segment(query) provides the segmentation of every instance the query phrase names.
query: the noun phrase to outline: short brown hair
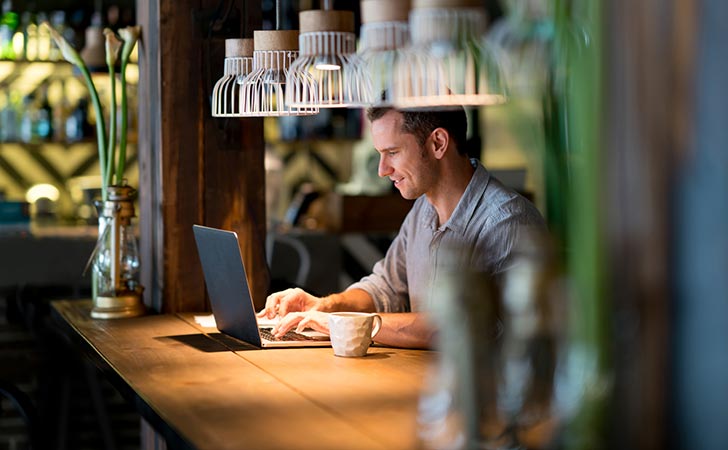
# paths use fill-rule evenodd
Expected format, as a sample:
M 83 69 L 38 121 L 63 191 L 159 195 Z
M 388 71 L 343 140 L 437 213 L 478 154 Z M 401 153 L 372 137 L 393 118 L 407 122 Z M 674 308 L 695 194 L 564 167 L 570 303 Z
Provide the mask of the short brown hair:
M 370 122 L 374 122 L 382 117 L 390 111 L 397 111 L 403 116 L 401 131 L 407 133 L 414 135 L 420 145 L 423 146 L 427 138 L 435 128 L 443 128 L 449 133 L 450 137 L 454 142 L 459 153 L 463 155 L 467 154 L 465 146 L 467 131 L 467 116 L 463 107 L 458 107 L 454 109 L 440 110 L 399 110 L 393 107 L 384 106 L 380 107 L 371 107 L 367 109 L 367 117 Z

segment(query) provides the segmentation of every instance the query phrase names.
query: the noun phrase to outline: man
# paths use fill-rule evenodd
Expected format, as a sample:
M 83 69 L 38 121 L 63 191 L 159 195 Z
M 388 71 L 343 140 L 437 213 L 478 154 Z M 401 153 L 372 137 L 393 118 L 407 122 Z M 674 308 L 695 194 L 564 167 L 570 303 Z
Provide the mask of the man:
M 392 108 L 373 108 L 367 111 L 374 145 L 380 155 L 379 176 L 389 178 L 405 199 L 417 199 L 384 258 L 374 266 L 373 273 L 340 293 L 321 298 L 313 296 L 300 289 L 290 289 L 270 295 L 260 316 L 281 318 L 274 332 L 279 336 L 296 326 L 298 330 L 308 327 L 328 333 L 328 311 L 378 311 L 382 317 L 382 328 L 374 340 L 378 343 L 397 347 L 427 348 L 432 346 L 436 331 L 429 322 L 425 313 L 431 290 L 448 251 L 458 248 L 457 260 L 468 267 L 494 275 L 501 274 L 506 268 L 521 226 L 543 226 L 543 219 L 531 203 L 493 178 L 478 161 L 468 157 L 464 149 L 467 125 L 464 109 L 432 112 L 399 111 Z

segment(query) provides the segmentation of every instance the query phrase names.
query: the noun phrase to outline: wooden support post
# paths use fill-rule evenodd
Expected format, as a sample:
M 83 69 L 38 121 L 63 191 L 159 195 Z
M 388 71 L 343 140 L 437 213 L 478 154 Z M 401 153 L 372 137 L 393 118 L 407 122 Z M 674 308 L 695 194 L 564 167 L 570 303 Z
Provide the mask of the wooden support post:
M 146 290 L 144 303 L 161 312 L 200 311 L 209 310 L 203 277 L 192 232 L 192 225 L 196 223 L 234 230 L 239 236 L 253 296 L 259 307 L 264 302 L 268 279 L 263 243 L 265 239 L 265 182 L 262 119 L 214 119 L 210 111 L 210 97 L 214 83 L 222 74 L 224 55 L 224 39 L 237 36 L 218 36 L 211 31 L 209 14 L 215 11 L 218 1 L 162 0 L 139 0 L 137 4 L 137 21 L 142 27 L 143 36 L 140 45 L 139 124 L 139 187 L 141 278 Z M 252 36 L 252 29 L 261 25 L 260 3 L 246 2 L 249 11 L 237 16 L 246 21 L 245 29 Z

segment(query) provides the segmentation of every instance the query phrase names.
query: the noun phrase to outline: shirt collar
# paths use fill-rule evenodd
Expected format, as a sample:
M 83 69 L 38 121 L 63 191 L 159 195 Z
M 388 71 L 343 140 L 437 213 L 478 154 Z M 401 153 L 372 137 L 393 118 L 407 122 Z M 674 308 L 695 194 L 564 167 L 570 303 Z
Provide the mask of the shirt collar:
M 458 232 L 463 233 L 474 214 L 487 188 L 490 178 L 489 174 L 482 164 L 476 159 L 471 158 L 471 164 L 475 167 L 475 171 L 465 191 L 461 197 L 453 213 L 444 226 Z

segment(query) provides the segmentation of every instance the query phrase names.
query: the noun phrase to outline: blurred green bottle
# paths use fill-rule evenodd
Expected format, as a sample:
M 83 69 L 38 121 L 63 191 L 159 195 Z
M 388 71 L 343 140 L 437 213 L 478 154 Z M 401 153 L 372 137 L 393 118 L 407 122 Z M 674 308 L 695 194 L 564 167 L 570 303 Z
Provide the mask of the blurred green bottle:
M 16 60 L 16 53 L 13 46 L 13 41 L 14 35 L 19 23 L 19 18 L 17 13 L 13 11 L 11 0 L 4 0 L 2 6 L 2 15 L 0 19 L 0 59 L 9 60 Z

